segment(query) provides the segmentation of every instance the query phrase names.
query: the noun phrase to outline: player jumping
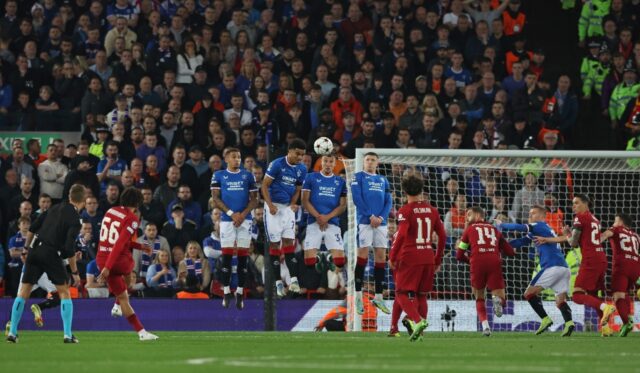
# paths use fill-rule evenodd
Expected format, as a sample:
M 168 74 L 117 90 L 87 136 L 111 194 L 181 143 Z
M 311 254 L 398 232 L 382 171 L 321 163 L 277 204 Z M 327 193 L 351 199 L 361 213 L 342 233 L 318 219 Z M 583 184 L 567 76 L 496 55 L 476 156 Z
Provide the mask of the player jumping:
M 568 241 L 572 248 L 581 247 L 582 261 L 574 284 L 573 299 L 574 303 L 590 306 L 596 310 L 600 319 L 603 335 L 610 335 L 611 331 L 607 324 L 610 316 L 615 312 L 615 307 L 607 304 L 598 295 L 599 290 L 605 291 L 604 284 L 607 267 L 607 258 L 601 243 L 600 223 L 590 211 L 590 199 L 585 195 L 577 193 L 573 199 L 572 206 L 575 215 L 572 229 L 565 227 L 563 236 L 553 237 L 541 237 L 537 239 L 537 243 L 547 243 L 551 242 L 558 243 Z
M 134 214 L 142 202 L 142 193 L 136 188 L 126 188 L 120 196 L 121 206 L 114 207 L 108 210 L 102 221 L 100 232 L 98 252 L 96 258 L 96 262 L 101 272 L 97 280 L 102 283 L 106 282 L 110 292 L 116 296 L 124 316 L 138 334 L 141 341 L 156 340 L 157 336 L 146 331 L 134 311 L 129 302 L 127 281 L 134 266 L 132 254 L 132 249 L 142 250 L 149 254 L 153 251 L 151 247 L 135 242 L 133 238 L 139 224 L 138 217 Z
M 358 226 L 358 249 L 355 273 L 355 304 L 357 313 L 361 315 L 364 313 L 364 307 L 362 290 L 365 268 L 367 264 L 370 246 L 374 248 L 374 267 L 375 297 L 371 302 L 383 312 L 389 314 L 389 310 L 385 304 L 382 295 L 386 261 L 386 253 L 389 243 L 387 221 L 392 205 L 392 200 L 389 183 L 385 176 L 376 174 L 379 161 L 377 153 L 370 152 L 365 154 L 363 171 L 357 172 L 351 183 L 353 201 L 356 207 Z
M 332 264 L 341 269 L 345 263 L 344 250 L 338 218 L 346 209 L 346 184 L 342 177 L 332 174 L 336 161 L 336 156 L 332 154 L 323 156 L 321 160 L 322 167 L 321 172 L 314 172 L 306 176 L 302 190 L 302 205 L 309 212 L 304 243 L 304 259 L 306 267 L 315 267 L 317 262 L 317 252 L 323 242 L 331 254 Z
M 211 183 L 212 196 L 215 206 L 226 213 L 221 215 L 220 224 L 220 235 L 222 251 L 222 282 L 224 291 L 223 306 L 228 309 L 234 296 L 231 292 L 230 285 L 233 254 L 237 250 L 238 263 L 237 265 L 238 283 L 235 294 L 236 306 L 239 310 L 243 309 L 243 289 L 247 272 L 248 251 L 251 241 L 251 229 L 252 219 L 251 212 L 257 205 L 257 188 L 255 178 L 248 170 L 240 169 L 241 161 L 241 152 L 235 148 L 228 148 L 225 154 L 225 160 L 228 169 L 218 171 L 213 175 Z
M 552 289 L 555 293 L 556 306 L 560 311 L 564 320 L 564 326 L 561 336 L 566 337 L 570 336 L 575 328 L 570 307 L 566 301 L 570 283 L 571 274 L 561 248 L 557 243 L 535 244 L 540 261 L 540 270 L 533 279 L 525 291 L 524 297 L 541 319 L 541 324 L 535 333 L 537 335 L 541 334 L 550 328 L 553 322 L 544 309 L 539 294 L 546 289 Z M 542 206 L 537 205 L 529 210 L 528 224 L 502 224 L 497 220 L 500 231 L 516 231 L 526 233 L 523 237 L 510 241 L 511 247 L 518 248 L 530 245 L 535 237 L 556 237 L 556 233 L 545 221 L 547 210 Z
M 435 275 L 439 270 L 445 248 L 446 234 L 444 227 L 437 210 L 427 202 L 423 200 L 423 180 L 416 175 L 409 175 L 402 180 L 402 189 L 407 195 L 407 202 L 398 212 L 398 231 L 389 255 L 389 265 L 395 271 L 396 287 L 396 299 L 408 317 L 412 332 L 410 338 L 411 342 L 417 340 L 428 325 L 427 320 L 427 294 L 431 291 Z M 434 255 L 434 248 L 431 241 L 433 232 L 437 233 L 438 239 L 437 250 Z
M 610 239 L 610 244 L 613 250 L 613 266 L 611 288 L 616 307 L 622 321 L 623 325 L 620 330 L 620 337 L 626 337 L 633 329 L 633 322 L 629 316 L 631 309 L 631 301 L 627 295 L 630 288 L 632 288 L 640 276 L 640 257 L 639 253 L 640 245 L 640 238 L 636 232 L 631 229 L 632 220 L 628 215 L 620 213 L 616 216 L 612 227 L 602 233 L 601 240 L 603 243 L 606 239 Z
M 491 289 L 494 314 L 498 317 L 502 316 L 503 308 L 506 304 L 505 285 L 502 270 L 502 264 L 501 253 L 508 256 L 514 256 L 515 254 L 512 247 L 495 227 L 484 220 L 485 213 L 481 207 L 471 207 L 466 214 L 467 226 L 460 240 L 456 256 L 459 261 L 469 262 L 470 266 L 472 293 L 476 299 L 476 308 L 485 336 L 490 336 L 491 332 L 487 317 L 485 301 L 485 295 L 487 286 Z M 469 254 L 468 248 L 472 249 Z
M 295 215 L 299 207 L 297 203 L 300 196 L 302 185 L 307 173 L 306 168 L 301 162 L 306 150 L 306 143 L 300 139 L 295 139 L 288 146 L 288 152 L 286 156 L 278 158 L 271 162 L 266 172 L 261 188 L 262 195 L 265 201 L 265 225 L 270 243 L 269 252 L 271 256 L 276 285 L 277 294 L 281 299 L 285 294 L 284 285 L 280 273 L 280 258 L 281 250 L 285 257 L 285 261 L 291 276 L 291 282 L 288 290 L 294 293 L 301 292 L 297 276 L 297 261 L 295 257 Z

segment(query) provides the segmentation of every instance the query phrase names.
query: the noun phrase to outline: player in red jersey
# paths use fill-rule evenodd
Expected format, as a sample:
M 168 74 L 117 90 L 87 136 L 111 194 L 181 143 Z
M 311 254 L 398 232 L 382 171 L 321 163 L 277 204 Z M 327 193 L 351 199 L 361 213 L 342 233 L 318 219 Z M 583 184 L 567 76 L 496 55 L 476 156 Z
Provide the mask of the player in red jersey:
M 564 235 L 556 237 L 536 237 L 536 241 L 541 243 L 552 242 L 560 243 L 567 241 L 573 248 L 580 247 L 582 259 L 574 287 L 572 298 L 575 303 L 592 307 L 596 310 L 600 318 L 600 323 L 603 327 L 602 334 L 608 336 L 611 332 L 607 325 L 609 318 L 615 311 L 615 307 L 607 304 L 598 295 L 599 290 L 605 291 L 605 277 L 607 269 L 607 258 L 601 243 L 600 223 L 590 211 L 591 202 L 588 196 L 581 194 L 576 194 L 572 202 L 572 207 L 574 214 L 573 226 L 570 230 L 567 226 L 563 230 Z
M 396 291 L 396 299 L 411 321 L 411 341 L 417 340 L 428 325 L 427 320 L 427 294 L 431 291 L 435 274 L 439 269 L 443 256 L 446 239 L 446 232 L 437 210 L 427 202 L 423 200 L 423 180 L 415 175 L 409 175 L 402 180 L 402 189 L 407 195 L 407 203 L 398 212 L 398 230 L 389 255 L 390 268 L 395 271 Z M 437 250 L 434 254 L 434 248 L 431 241 L 433 231 L 438 235 Z
M 515 256 L 514 250 L 495 227 L 484 220 L 485 213 L 481 207 L 470 207 L 466 213 L 467 226 L 459 242 L 456 257 L 460 261 L 469 262 L 470 266 L 472 293 L 476 299 L 476 306 L 478 317 L 481 322 L 484 336 L 490 336 L 491 332 L 487 318 L 485 299 L 486 288 L 491 289 L 494 314 L 501 318 L 503 308 L 506 304 L 505 285 L 502 270 L 502 264 L 501 253 L 507 256 Z
M 142 202 L 142 194 L 137 188 L 126 188 L 120 198 L 121 206 L 114 207 L 108 210 L 102 221 L 98 251 L 96 258 L 96 262 L 101 272 L 98 278 L 99 282 L 106 282 L 111 293 L 115 295 L 123 314 L 138 334 L 141 341 L 156 340 L 158 337 L 146 331 L 129 303 L 127 280 L 134 266 L 132 254 L 132 249 L 142 250 L 150 254 L 153 250 L 134 241 L 134 237 L 139 224 L 138 218 L 135 214 Z
M 640 245 L 640 238 L 637 233 L 630 228 L 632 221 L 628 215 L 620 213 L 616 215 L 613 226 L 601 234 L 601 243 L 610 238 L 610 245 L 613 251 L 613 266 L 611 288 L 617 310 L 623 322 L 620 332 L 620 337 L 626 337 L 628 333 L 632 331 L 633 325 L 629 318 L 629 314 L 631 310 L 629 297 L 627 295 L 630 288 L 632 288 L 640 276 L 640 257 L 639 253 Z

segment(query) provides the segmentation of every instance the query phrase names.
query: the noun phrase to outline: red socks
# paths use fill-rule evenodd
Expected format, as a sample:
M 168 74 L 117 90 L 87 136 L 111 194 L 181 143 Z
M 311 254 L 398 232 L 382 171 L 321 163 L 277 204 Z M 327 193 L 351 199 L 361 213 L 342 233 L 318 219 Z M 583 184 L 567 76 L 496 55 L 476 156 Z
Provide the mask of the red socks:
M 623 323 L 623 324 L 627 324 L 629 322 L 630 304 L 630 303 L 627 297 L 616 300 L 616 302 L 615 302 L 617 310 Z
M 144 328 L 143 326 L 137 317 L 137 316 L 135 313 L 126 318 L 128 319 L 127 320 L 137 333 L 138 332 Z
M 396 299 L 400 304 L 401 307 L 410 319 L 416 323 L 420 321 L 421 319 L 420 315 L 416 306 L 416 302 L 408 297 L 407 293 L 396 293 Z
M 393 303 L 391 321 L 391 330 L 398 330 L 398 322 L 402 313 L 402 308 L 399 302 L 396 297 Z
M 594 308 L 597 312 L 599 317 L 602 318 L 602 311 L 600 310 L 600 306 L 602 302 L 600 299 L 592 295 L 587 294 L 583 293 L 574 293 L 572 298 L 575 303 L 585 305 Z
M 314 257 L 304 258 L 304 262 L 305 266 L 310 267 L 314 267 L 316 263 L 317 259 L 315 256 Z
M 423 319 L 427 319 L 428 310 L 427 295 L 425 294 L 418 294 L 417 297 L 417 305 L 418 311 L 420 315 Z
M 487 313 L 486 309 L 485 300 L 483 299 L 476 299 L 476 308 L 478 317 L 480 321 L 480 322 L 487 321 Z
M 336 266 L 336 267 L 341 268 L 345 265 L 345 258 L 343 257 L 335 257 L 334 256 L 333 261 Z

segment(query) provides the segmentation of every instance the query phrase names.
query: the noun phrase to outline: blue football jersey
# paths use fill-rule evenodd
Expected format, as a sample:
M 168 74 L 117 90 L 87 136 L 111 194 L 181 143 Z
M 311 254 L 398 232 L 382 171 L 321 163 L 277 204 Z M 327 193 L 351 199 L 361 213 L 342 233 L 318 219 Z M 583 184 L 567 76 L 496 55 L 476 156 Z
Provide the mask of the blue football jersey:
M 219 189 L 221 199 L 228 208 L 235 212 L 242 212 L 248 205 L 250 198 L 250 193 L 258 190 L 255 178 L 251 173 L 244 169 L 240 169 L 236 172 L 232 172 L 227 169 L 215 172 L 212 178 L 211 185 L 211 189 Z M 221 215 L 221 221 L 232 221 L 231 217 L 230 217 L 223 212 Z M 246 217 L 246 220 L 252 220 L 250 212 Z
M 371 174 L 364 171 L 356 173 L 351 183 L 353 201 L 356 207 L 359 224 L 370 224 L 370 216 L 375 216 L 382 217 L 383 220 L 382 225 L 386 225 L 389 214 L 392 206 L 392 202 L 389 183 L 385 176 L 375 174 Z
M 306 168 L 303 164 L 294 165 L 290 164 L 285 156 L 276 159 L 270 163 L 265 175 L 274 180 L 269 187 L 269 192 L 272 202 L 282 204 L 289 205 L 297 187 L 302 185 L 307 173 Z
M 309 199 L 312 206 L 321 214 L 325 215 L 329 213 L 339 206 L 341 197 L 343 197 L 347 194 L 345 181 L 339 176 L 334 175 L 326 176 L 319 172 L 314 172 L 306 176 L 302 190 L 310 192 Z M 339 217 L 334 217 L 328 222 L 339 227 Z M 317 220 L 308 213 L 307 224 L 311 224 Z
M 537 222 L 530 224 L 511 224 L 509 223 L 500 225 L 501 229 L 506 230 L 511 230 L 525 232 L 526 236 L 509 242 L 515 247 L 520 247 L 530 245 L 536 236 L 545 237 L 556 237 L 556 234 L 550 226 L 545 222 Z M 541 269 L 557 266 L 568 267 L 561 248 L 559 244 L 555 243 L 547 243 L 540 245 L 535 245 L 538 256 L 539 256 Z

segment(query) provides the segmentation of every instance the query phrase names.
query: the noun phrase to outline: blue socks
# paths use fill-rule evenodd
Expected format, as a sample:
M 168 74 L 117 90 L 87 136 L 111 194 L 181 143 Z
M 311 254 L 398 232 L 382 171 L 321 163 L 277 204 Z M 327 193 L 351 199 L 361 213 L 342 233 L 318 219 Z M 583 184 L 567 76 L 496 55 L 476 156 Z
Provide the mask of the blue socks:
M 73 308 L 73 304 L 71 299 L 61 299 L 61 316 L 63 323 L 64 337 L 72 337 L 72 330 Z
M 20 297 L 16 297 L 13 304 L 11 316 L 11 321 L 10 334 L 17 337 L 17 332 L 19 323 L 21 319 L 24 308 L 25 302 L 24 298 Z

